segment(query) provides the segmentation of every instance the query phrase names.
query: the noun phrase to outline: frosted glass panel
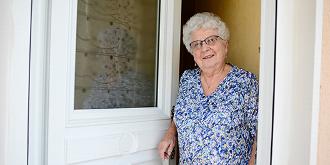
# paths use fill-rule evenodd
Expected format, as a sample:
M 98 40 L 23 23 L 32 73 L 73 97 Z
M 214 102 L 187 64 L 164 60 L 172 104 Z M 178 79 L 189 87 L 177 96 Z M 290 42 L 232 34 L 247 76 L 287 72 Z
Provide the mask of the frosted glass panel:
M 120 108 L 153 107 L 157 105 L 157 65 L 158 21 L 158 0 L 78 0 L 77 17 L 76 52 L 75 79 L 74 105 L 75 109 L 99 109 Z

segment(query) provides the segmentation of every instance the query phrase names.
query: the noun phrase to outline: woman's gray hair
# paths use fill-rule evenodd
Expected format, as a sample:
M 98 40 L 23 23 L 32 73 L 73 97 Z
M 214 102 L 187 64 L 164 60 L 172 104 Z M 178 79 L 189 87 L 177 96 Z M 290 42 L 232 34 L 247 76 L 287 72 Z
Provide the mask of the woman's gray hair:
M 190 53 L 192 53 L 192 51 L 190 47 L 191 39 L 191 33 L 196 30 L 203 28 L 208 29 L 217 29 L 219 37 L 220 37 L 224 40 L 228 41 L 230 35 L 229 30 L 226 25 L 221 19 L 221 18 L 212 13 L 206 12 L 202 12 L 204 13 L 198 13 L 191 17 L 186 23 L 183 27 L 183 42 L 185 46 Z

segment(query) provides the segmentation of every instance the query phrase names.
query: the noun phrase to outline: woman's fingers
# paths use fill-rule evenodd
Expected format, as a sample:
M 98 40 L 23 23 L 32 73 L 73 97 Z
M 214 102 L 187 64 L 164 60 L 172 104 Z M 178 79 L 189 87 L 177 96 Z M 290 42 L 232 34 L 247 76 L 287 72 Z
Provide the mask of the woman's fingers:
M 170 154 L 171 156 L 171 152 L 172 152 L 175 145 L 175 140 L 171 139 L 172 140 L 162 140 L 158 147 L 158 151 L 161 158 L 161 159 L 165 160 L 163 159 L 169 159 Z
M 163 159 L 166 159 L 167 153 L 166 152 L 170 144 L 165 140 L 162 140 L 158 147 L 158 151 L 161 158 L 161 159 L 165 160 Z
M 167 150 L 168 157 L 169 156 L 170 156 L 172 152 L 174 147 L 175 147 L 175 141 L 176 140 L 172 139 Z
M 174 122 L 172 121 L 169 128 L 161 141 L 158 146 L 158 150 L 160 157 L 162 160 L 166 159 L 170 159 L 169 158 L 172 152 L 176 142 L 176 128 Z

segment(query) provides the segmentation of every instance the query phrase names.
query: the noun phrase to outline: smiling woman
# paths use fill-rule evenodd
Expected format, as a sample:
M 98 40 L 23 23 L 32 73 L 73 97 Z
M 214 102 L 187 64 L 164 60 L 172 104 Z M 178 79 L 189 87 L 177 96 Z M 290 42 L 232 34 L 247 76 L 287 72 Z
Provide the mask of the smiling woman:
M 162 159 L 166 159 L 173 149 L 176 139 L 176 132 L 178 136 L 180 164 L 254 164 L 255 158 L 255 149 L 257 124 L 258 98 L 258 80 L 254 74 L 229 63 L 225 62 L 228 50 L 229 31 L 223 21 L 217 16 L 211 13 L 203 12 L 205 13 L 198 13 L 191 17 L 183 27 L 183 41 L 187 49 L 193 56 L 198 68 L 185 71 L 180 80 L 180 87 L 175 108 L 174 119 L 159 146 L 159 153 Z

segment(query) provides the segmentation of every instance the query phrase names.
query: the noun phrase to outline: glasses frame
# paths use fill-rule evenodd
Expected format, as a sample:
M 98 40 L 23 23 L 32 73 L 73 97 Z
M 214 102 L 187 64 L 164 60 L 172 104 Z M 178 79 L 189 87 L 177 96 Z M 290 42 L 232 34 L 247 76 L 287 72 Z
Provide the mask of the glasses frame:
M 217 42 L 219 37 L 222 41 L 223 40 L 220 36 L 216 35 L 212 35 L 210 36 L 209 36 L 203 40 L 198 40 L 192 41 L 189 45 L 191 50 L 198 50 L 202 48 L 204 44 L 202 43 L 204 43 L 209 46 L 213 46 L 216 42 L 216 40 Z M 193 46 L 194 43 L 196 43 L 195 45 L 197 46 Z

